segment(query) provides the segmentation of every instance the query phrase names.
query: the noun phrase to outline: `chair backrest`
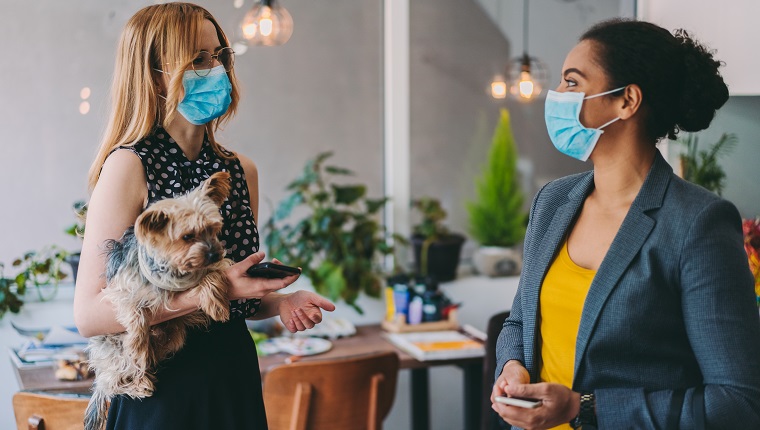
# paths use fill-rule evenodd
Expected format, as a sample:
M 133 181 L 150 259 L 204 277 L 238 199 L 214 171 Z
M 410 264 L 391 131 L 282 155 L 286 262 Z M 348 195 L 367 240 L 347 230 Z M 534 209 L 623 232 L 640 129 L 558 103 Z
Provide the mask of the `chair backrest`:
M 491 430 L 505 428 L 509 428 L 506 424 L 491 407 L 490 397 L 495 378 L 496 358 L 496 345 L 498 337 L 502 329 L 505 320 L 510 314 L 509 310 L 492 316 L 488 321 L 487 332 L 487 336 L 483 366 L 483 394 L 481 414 L 481 430 Z
M 18 430 L 83 430 L 84 413 L 88 403 L 88 399 L 31 393 L 27 392 L 17 392 L 13 397 L 13 406 Z
M 379 430 L 394 401 L 400 359 L 395 352 L 378 353 L 337 359 L 300 362 L 275 367 L 265 375 L 263 391 L 268 423 L 271 430 L 319 430 L 323 429 L 340 430 Z

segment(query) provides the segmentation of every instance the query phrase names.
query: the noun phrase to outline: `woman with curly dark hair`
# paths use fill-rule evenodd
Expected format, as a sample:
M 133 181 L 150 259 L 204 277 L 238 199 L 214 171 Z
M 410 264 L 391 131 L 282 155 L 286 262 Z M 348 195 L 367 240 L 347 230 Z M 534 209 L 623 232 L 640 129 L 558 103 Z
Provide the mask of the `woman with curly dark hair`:
M 492 400 L 499 415 L 515 427 L 549 428 L 558 426 L 609 429 L 760 428 L 760 322 L 754 300 L 753 282 L 743 249 L 740 215 L 733 204 L 676 176 L 654 145 L 664 137 L 673 138 L 680 132 L 707 129 L 717 110 L 728 100 L 728 91 L 712 53 L 682 30 L 672 33 L 651 23 L 612 19 L 589 29 L 565 59 L 560 87 L 546 95 L 546 127 L 556 148 L 567 155 L 594 163 L 593 171 L 559 179 L 544 186 L 533 201 L 525 244 L 525 260 L 519 290 L 497 343 L 498 365 Z M 540 406 L 530 409 L 502 404 L 496 397 L 538 398 Z

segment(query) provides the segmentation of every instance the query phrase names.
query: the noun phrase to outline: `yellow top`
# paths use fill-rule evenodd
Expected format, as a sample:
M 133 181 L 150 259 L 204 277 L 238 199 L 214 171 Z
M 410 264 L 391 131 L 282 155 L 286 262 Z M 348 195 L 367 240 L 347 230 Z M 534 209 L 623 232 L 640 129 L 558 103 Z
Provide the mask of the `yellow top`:
M 567 242 L 565 242 L 559 254 L 550 267 L 543 282 L 540 294 L 540 326 L 541 346 L 540 381 L 545 382 L 554 382 L 572 388 L 574 370 L 576 341 L 585 299 L 596 272 L 579 266 L 572 261 L 568 253 Z M 571 429 L 568 423 L 554 428 L 559 429 Z

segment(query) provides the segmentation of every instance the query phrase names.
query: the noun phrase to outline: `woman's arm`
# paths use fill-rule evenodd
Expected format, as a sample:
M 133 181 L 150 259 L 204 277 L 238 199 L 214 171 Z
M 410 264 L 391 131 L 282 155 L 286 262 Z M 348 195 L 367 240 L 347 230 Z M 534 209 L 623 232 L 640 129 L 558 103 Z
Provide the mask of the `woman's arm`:
M 618 428 L 639 423 L 643 426 L 664 428 L 666 418 L 672 409 L 680 410 L 680 428 L 695 428 L 694 420 L 699 418 L 694 405 L 703 404 L 705 428 L 716 429 L 760 428 L 760 367 L 757 360 L 760 355 L 760 323 L 754 299 L 753 282 L 742 245 L 741 219 L 738 212 L 732 204 L 724 200 L 716 200 L 705 206 L 692 225 L 684 241 L 680 261 L 682 310 L 688 339 L 704 378 L 704 399 L 694 399 L 695 387 L 678 392 L 671 390 L 648 392 L 637 388 L 601 389 L 595 390 L 599 428 Z
M 259 320 L 279 315 L 288 330 L 292 332 L 301 331 L 313 327 L 322 320 L 322 309 L 333 312 L 335 305 L 326 299 L 314 293 L 305 291 L 298 291 L 290 294 L 271 293 L 261 297 L 261 303 L 259 309 L 252 319 Z M 249 191 L 250 204 L 254 215 L 254 219 L 258 224 L 258 205 L 259 201 L 258 184 L 258 170 L 253 161 L 243 155 L 237 154 L 244 171 Z M 298 275 L 283 279 L 286 286 L 298 279 Z M 274 259 L 276 263 L 280 261 Z
M 496 353 L 496 362 L 495 375 L 497 380 L 501 374 L 505 364 L 510 360 L 515 360 L 524 365 L 525 361 L 523 340 L 522 313 L 522 307 L 521 296 L 524 288 L 523 287 L 524 278 L 521 276 L 509 316 L 506 320 L 497 340 Z M 534 222 L 534 217 L 536 208 L 542 192 L 550 184 L 546 184 L 537 193 L 532 202 L 529 214 L 529 218 L 525 236 L 524 245 L 523 258 L 531 253 L 531 245 L 535 240 L 533 236 L 544 233 L 535 231 Z M 496 383 L 494 393 L 499 390 L 497 395 L 503 395 L 503 387 Z
M 117 150 L 106 160 L 99 180 L 89 201 L 85 236 L 82 251 L 74 303 L 74 316 L 76 325 L 84 337 L 121 332 L 125 329 L 116 321 L 114 310 L 102 291 L 106 286 L 104 275 L 106 258 L 103 247 L 106 240 L 120 238 L 128 226 L 133 225 L 147 200 L 146 180 L 141 161 L 133 152 L 126 150 Z M 256 253 L 227 269 L 225 273 L 230 283 L 228 294 L 231 300 L 243 298 L 261 298 L 292 283 L 297 278 L 282 280 L 270 280 L 247 277 L 245 272 L 251 265 L 262 262 L 264 253 Z M 194 289 L 174 294 L 168 309 L 162 309 L 151 319 L 151 324 L 156 324 L 188 314 L 198 309 L 199 301 Z
M 136 154 L 127 150 L 117 150 L 107 158 L 102 169 L 101 175 L 88 204 L 85 235 L 82 248 L 74 300 L 74 317 L 76 325 L 82 335 L 88 337 L 97 335 L 122 332 L 125 328 L 116 321 L 112 304 L 105 298 L 102 290 L 106 285 L 104 274 L 106 257 L 103 245 L 108 239 L 119 239 L 127 228 L 134 224 L 147 199 L 147 188 L 142 164 Z M 172 311 L 164 310 L 156 316 L 152 322 L 157 323 L 189 313 L 198 308 L 198 299 L 188 291 L 177 294 L 171 304 Z

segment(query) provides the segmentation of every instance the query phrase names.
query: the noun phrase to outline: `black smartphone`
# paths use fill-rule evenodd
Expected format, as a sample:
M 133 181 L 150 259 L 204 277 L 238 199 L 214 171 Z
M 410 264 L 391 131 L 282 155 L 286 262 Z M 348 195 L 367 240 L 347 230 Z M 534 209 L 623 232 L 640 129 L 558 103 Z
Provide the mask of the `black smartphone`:
M 302 272 L 299 268 L 268 262 L 264 262 L 251 266 L 247 271 L 247 276 L 253 277 L 271 279 L 279 279 L 299 274 Z

